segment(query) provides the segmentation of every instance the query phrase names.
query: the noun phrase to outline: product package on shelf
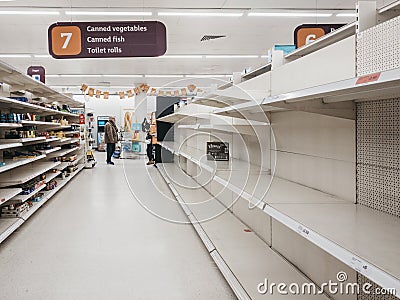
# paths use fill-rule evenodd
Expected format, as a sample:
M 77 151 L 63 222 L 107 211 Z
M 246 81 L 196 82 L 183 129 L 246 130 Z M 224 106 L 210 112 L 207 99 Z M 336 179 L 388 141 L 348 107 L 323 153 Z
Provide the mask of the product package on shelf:
M 30 206 L 28 203 L 23 203 L 19 204 L 12 204 L 6 205 L 1 208 L 1 218 L 16 218 L 21 217 L 29 210 Z

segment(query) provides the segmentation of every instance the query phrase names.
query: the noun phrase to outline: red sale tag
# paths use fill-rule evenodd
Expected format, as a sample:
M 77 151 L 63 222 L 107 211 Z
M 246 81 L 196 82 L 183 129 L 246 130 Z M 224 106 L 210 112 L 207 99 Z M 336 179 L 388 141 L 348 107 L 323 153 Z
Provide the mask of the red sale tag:
M 356 85 L 363 84 L 371 82 L 375 82 L 376 81 L 380 78 L 381 72 L 377 73 L 365 76 L 359 77 L 356 83 Z
M 85 118 L 84 114 L 80 114 L 79 117 L 79 124 L 85 124 Z

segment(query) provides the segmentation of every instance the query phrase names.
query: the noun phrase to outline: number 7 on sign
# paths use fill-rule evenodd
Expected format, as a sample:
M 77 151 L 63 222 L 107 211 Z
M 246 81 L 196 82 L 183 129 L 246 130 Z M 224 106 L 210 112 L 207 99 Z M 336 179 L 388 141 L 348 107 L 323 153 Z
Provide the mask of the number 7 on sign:
M 80 28 L 77 26 L 72 26 L 58 25 L 56 24 L 49 28 L 50 33 L 49 38 L 50 53 L 53 57 L 60 58 L 64 56 L 75 56 L 80 54 L 82 50 L 81 45 L 81 37 L 82 37 Z
M 63 32 L 60 34 L 62 38 L 65 37 L 66 37 L 66 38 L 62 47 L 62 49 L 66 49 L 67 48 L 70 41 L 72 37 L 72 33 L 70 32 Z

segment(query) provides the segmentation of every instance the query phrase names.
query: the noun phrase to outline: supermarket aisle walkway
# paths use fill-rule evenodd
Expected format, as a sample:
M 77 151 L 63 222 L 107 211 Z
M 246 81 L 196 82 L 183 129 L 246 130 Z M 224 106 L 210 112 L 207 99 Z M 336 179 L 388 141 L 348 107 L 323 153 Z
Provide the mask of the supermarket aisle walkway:
M 92 170 L 84 170 L 78 176 L 43 207 L 23 226 L 0 245 L 0 299 L 138 299 L 235 299 L 234 295 L 213 262 L 191 226 L 163 220 L 163 218 L 179 221 L 187 221 L 178 204 L 173 201 L 170 192 L 155 168 L 145 166 L 143 160 L 117 160 L 115 166 L 107 166 L 102 156 L 97 154 L 98 165 Z M 157 183 L 158 188 L 154 187 L 152 180 Z

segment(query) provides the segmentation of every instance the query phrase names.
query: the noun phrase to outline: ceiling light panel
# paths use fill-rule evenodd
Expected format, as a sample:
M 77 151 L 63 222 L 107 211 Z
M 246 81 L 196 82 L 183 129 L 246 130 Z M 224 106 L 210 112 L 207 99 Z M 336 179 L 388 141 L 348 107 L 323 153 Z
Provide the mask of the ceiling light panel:
M 155 75 L 151 74 L 149 75 L 145 75 L 146 78 L 181 78 L 185 76 L 183 75 L 163 75 L 165 74 L 159 75 Z
M 67 15 L 78 16 L 76 15 L 85 16 L 152 16 L 152 12 L 145 12 L 125 11 L 65 11 L 66 16 Z
M 304 12 L 250 12 L 249 11 L 248 16 L 253 17 L 330 17 L 334 14 L 330 13 L 324 13 Z
M 0 54 L 0 58 L 31 58 L 32 56 L 28 54 Z
M 259 55 L 207 55 L 204 57 L 209 58 L 259 58 Z
M 244 16 L 242 12 L 229 13 L 221 12 L 158 12 L 159 17 L 160 16 L 180 16 L 197 17 L 195 16 L 202 17 L 239 17 Z
M 31 10 L 25 11 L 27 10 L 12 10 L 14 11 L 8 10 L 0 10 L 0 15 L 60 15 L 60 12 L 56 11 L 47 11 Z

